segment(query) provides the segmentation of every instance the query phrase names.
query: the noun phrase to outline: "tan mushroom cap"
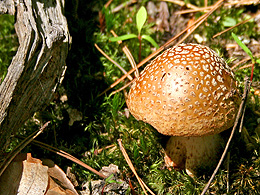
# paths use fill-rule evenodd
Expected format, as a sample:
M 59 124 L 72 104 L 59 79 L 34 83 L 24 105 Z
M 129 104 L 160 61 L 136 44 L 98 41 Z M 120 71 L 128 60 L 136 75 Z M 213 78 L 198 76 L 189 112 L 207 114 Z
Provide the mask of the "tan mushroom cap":
M 142 120 L 150 124 L 162 134 L 174 136 L 198 136 L 215 134 L 225 130 L 232 126 L 236 116 L 240 102 L 240 98 L 232 72 L 223 59 L 218 56 L 214 51 L 207 47 L 201 45 L 188 43 L 173 47 L 165 51 L 154 59 L 151 63 L 147 65 L 133 84 L 129 92 L 127 103 L 129 109 L 132 115 L 138 120 Z

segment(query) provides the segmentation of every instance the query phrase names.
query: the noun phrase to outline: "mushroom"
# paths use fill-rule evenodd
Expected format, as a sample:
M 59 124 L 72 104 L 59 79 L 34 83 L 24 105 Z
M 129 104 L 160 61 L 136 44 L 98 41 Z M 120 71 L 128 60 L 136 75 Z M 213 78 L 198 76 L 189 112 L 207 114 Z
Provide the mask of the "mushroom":
M 202 167 L 212 166 L 217 160 L 219 150 L 223 141 L 219 133 L 233 126 L 240 102 L 240 96 L 236 84 L 233 73 L 224 60 L 208 47 L 197 44 L 188 43 L 177 46 L 168 49 L 158 56 L 149 64 L 143 70 L 133 84 L 129 92 L 127 100 L 127 105 L 131 113 L 137 120 L 141 120 L 150 124 L 162 134 L 171 136 L 166 145 L 166 150 L 165 161 L 167 166 L 172 166 L 176 168 L 185 169 L 189 175 L 196 175 L 197 171 Z

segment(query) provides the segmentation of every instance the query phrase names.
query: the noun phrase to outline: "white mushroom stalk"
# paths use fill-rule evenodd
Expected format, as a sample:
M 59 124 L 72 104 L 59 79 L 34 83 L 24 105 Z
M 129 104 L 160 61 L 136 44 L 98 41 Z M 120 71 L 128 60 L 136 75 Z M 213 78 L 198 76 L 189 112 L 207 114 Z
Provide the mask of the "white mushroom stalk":
M 221 137 L 217 134 L 231 127 L 232 126 L 239 107 L 240 99 L 233 73 L 223 59 L 218 56 L 214 51 L 205 46 L 189 43 L 173 47 L 165 51 L 154 59 L 151 63 L 147 65 L 133 84 L 129 92 L 127 103 L 129 109 L 132 115 L 138 120 L 142 120 L 150 124 L 162 134 L 173 136 L 166 145 L 166 163 L 175 167 L 186 169 L 188 174 L 192 175 L 196 173 L 197 168 L 201 166 L 207 166 L 209 161 L 213 162 L 217 159 L 217 155 L 221 142 Z

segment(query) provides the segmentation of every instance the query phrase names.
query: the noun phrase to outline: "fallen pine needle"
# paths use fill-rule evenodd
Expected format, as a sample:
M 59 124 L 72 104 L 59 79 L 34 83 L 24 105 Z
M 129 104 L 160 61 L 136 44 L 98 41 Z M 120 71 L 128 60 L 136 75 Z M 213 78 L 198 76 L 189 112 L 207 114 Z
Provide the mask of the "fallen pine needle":
M 242 21 L 235 25 L 226 29 L 225 30 L 218 33 L 213 36 L 212 38 L 216 38 L 218 36 L 222 35 L 224 33 L 229 31 L 238 26 L 246 23 L 258 16 L 258 14 L 256 14 L 250 18 L 246 20 Z
M 250 64 L 248 64 L 243 66 L 238 69 L 239 70 L 240 70 L 251 67 L 255 64 L 252 63 Z
M 17 155 L 19 153 L 20 153 L 23 148 L 24 148 L 34 139 L 41 133 L 42 133 L 45 128 L 47 127 L 50 122 L 51 121 L 48 121 L 38 130 L 34 132 L 23 140 L 20 144 L 15 147 L 12 152 L 10 152 L 3 162 L 0 165 L 0 177 L 2 174 L 8 166 Z
M 101 47 L 100 49 L 99 46 L 95 43 L 94 45 L 102 55 L 103 55 L 110 61 L 114 64 L 125 74 L 127 74 L 127 71 L 122 68 L 119 64 L 112 59 L 102 50 L 101 51 Z M 129 80 L 133 80 L 134 79 L 130 76 L 132 75 L 127 75 L 127 77 Z
M 54 147 L 39 141 L 35 140 L 34 140 L 31 142 L 35 145 L 40 147 L 57 154 L 72 161 L 85 168 L 94 173 L 102 178 L 106 178 L 108 177 L 104 175 L 83 162 L 70 154 L 62 150 L 58 149 Z M 15 136 L 18 138 L 23 138 L 20 136 Z
M 193 10 L 200 9 L 198 7 L 194 5 L 189 3 L 185 3 L 184 1 L 178 0 L 165 0 L 163 1 L 173 3 L 180 6 L 185 6 L 191 9 L 195 9 Z
M 252 59 L 250 57 L 246 57 L 248 58 L 245 58 L 237 63 L 231 67 L 231 70 L 235 71 L 234 70 L 234 69 L 242 64 L 247 62 L 248 61 Z M 260 57 L 260 54 L 258 53 L 256 54 L 252 57 L 256 58 Z M 239 70 L 243 68 L 242 67 L 240 67 Z M 246 67 L 243 66 L 244 69 Z
M 155 195 L 142 180 L 138 175 L 128 155 L 124 147 L 123 148 L 122 139 L 119 139 L 117 140 L 123 155 L 130 168 L 136 177 L 143 190 L 146 195 L 148 195 L 146 191 L 146 190 L 150 192 L 153 195 Z
M 122 87 L 117 90 L 116 90 L 112 92 L 111 91 L 111 95 L 113 95 L 123 90 L 132 84 L 136 79 L 135 79 L 131 81 L 126 84 Z
M 221 6 L 224 0 L 220 0 L 218 1 L 213 5 L 211 10 L 203 15 L 194 22 L 194 26 L 189 27 L 188 29 L 190 29 L 186 35 L 184 35 L 184 37 L 180 39 L 176 45 L 177 45 L 183 42 L 187 37 L 191 35 L 193 31 L 199 27 L 209 16 Z
M 105 147 L 100 149 L 96 149 L 94 152 L 95 155 L 97 155 L 103 151 L 103 150 L 108 149 L 115 147 L 117 146 L 114 144 L 110 144 L 112 145 L 109 145 Z
M 136 78 L 137 77 L 139 76 L 139 72 L 137 66 L 136 68 L 136 63 L 133 56 L 132 55 L 130 51 L 126 45 L 125 44 L 122 48 L 123 51 L 127 57 L 132 67 L 132 68 L 136 69 L 135 74 Z M 112 33 L 114 37 L 118 37 L 116 33 L 112 30 L 110 32 Z M 123 43 L 120 39 L 119 41 L 117 41 L 119 45 Z

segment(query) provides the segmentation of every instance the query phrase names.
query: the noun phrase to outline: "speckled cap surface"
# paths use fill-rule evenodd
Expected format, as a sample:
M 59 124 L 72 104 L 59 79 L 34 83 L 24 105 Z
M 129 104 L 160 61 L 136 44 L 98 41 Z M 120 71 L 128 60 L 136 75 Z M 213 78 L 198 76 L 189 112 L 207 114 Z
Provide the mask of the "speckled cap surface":
M 207 47 L 201 45 L 188 43 L 173 47 L 165 51 L 154 59 L 151 63 L 147 65 L 133 84 L 129 92 L 127 101 L 127 105 L 132 115 L 138 120 L 142 120 L 150 124 L 162 134 L 174 136 L 198 136 L 214 134 L 226 130 L 232 126 L 236 116 L 240 102 L 240 98 L 232 72 L 223 59 L 218 56 L 214 51 Z

